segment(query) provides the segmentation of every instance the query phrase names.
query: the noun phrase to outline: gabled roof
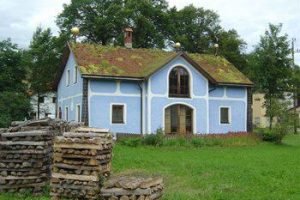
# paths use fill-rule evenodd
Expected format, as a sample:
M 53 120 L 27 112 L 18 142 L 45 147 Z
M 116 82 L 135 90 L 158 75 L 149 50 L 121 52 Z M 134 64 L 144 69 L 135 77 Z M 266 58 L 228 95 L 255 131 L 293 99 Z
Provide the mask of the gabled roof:
M 175 58 L 179 56 L 183 57 L 210 81 L 215 84 L 242 85 L 251 86 L 252 82 L 223 57 L 204 54 L 192 54 L 180 52 L 168 52 L 157 49 L 129 49 L 121 47 L 112 47 L 93 44 L 77 43 L 68 44 L 70 50 L 74 55 L 83 77 L 106 77 L 127 78 L 146 79 Z

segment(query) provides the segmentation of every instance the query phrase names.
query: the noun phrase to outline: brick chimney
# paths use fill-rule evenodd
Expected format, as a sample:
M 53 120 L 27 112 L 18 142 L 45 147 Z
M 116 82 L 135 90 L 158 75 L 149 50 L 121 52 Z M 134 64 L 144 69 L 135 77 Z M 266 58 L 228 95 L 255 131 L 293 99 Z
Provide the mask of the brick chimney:
M 125 28 L 124 31 L 124 44 L 126 48 L 132 48 L 132 35 L 133 31 L 132 28 Z

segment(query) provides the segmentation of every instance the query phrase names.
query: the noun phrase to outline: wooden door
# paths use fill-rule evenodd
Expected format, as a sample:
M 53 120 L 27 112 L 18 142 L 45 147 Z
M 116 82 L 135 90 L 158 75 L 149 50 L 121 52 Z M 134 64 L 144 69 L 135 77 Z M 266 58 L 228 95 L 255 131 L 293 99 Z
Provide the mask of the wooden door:
M 193 121 L 193 110 L 190 108 L 184 105 L 174 105 L 165 109 L 165 133 L 168 134 L 177 134 L 184 135 L 192 133 Z

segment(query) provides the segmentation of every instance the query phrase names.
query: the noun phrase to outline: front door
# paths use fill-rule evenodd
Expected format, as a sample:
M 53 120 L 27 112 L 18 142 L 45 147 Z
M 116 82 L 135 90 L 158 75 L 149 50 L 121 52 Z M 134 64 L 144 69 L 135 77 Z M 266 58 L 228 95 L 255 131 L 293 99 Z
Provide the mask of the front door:
M 192 132 L 193 122 L 192 117 L 193 119 L 193 110 L 187 106 L 178 104 L 179 105 L 172 105 L 165 109 L 165 133 L 168 134 L 177 134 L 184 135 L 191 134 Z

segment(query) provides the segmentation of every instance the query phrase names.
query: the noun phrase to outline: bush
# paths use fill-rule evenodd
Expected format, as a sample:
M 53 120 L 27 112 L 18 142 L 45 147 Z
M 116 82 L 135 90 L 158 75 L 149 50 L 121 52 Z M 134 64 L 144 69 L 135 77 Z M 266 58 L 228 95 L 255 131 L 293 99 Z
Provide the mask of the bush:
M 274 127 L 274 128 L 270 130 L 271 129 L 258 129 L 256 132 L 260 138 L 264 141 L 273 142 L 277 144 L 283 143 L 282 142 L 283 138 L 287 135 L 288 131 L 288 128 L 283 126 L 279 124 Z
M 118 141 L 120 144 L 132 147 L 136 147 L 140 145 L 141 145 L 142 141 L 142 138 L 136 137 L 138 138 L 124 138 Z

